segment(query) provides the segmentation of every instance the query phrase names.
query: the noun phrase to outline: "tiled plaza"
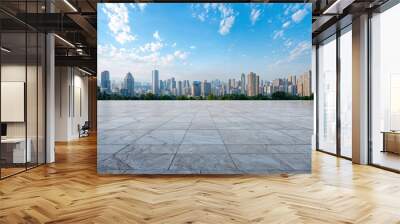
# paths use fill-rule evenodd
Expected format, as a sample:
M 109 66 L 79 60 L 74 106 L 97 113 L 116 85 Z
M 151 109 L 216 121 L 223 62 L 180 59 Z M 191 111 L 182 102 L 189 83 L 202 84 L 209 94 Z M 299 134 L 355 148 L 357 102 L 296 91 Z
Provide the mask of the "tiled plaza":
M 98 173 L 103 174 L 235 174 L 249 173 L 253 174 L 278 173 L 305 173 L 311 171 L 311 138 L 313 127 L 313 101 L 308 101 L 98 101 Z

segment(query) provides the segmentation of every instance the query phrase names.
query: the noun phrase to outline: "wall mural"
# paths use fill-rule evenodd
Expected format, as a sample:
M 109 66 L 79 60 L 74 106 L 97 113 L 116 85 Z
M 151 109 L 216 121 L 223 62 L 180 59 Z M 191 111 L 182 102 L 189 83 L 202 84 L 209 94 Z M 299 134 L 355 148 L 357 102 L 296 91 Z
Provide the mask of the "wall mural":
M 311 138 L 313 131 L 313 96 L 311 71 L 311 4 L 251 3 L 100 3 L 98 10 L 98 173 L 103 174 L 169 174 L 308 173 L 311 169 Z

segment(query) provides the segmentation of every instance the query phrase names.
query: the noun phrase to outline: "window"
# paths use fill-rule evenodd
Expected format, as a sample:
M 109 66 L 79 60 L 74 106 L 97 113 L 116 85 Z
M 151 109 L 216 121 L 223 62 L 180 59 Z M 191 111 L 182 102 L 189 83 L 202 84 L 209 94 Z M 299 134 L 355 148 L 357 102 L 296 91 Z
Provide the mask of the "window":
M 352 157 L 352 37 L 351 26 L 348 26 L 347 28 L 341 31 L 340 42 L 340 123 L 340 141 L 341 145 L 340 150 L 342 156 L 350 158 Z
M 400 64 L 398 59 L 398 55 L 400 51 L 400 34 L 396 28 L 400 19 L 400 4 L 399 4 L 379 14 L 374 15 L 371 20 L 372 45 L 371 54 L 372 59 L 371 88 L 371 130 L 372 149 L 371 158 L 373 164 L 397 170 L 400 170 L 400 100 Z
M 318 51 L 318 87 L 318 148 L 321 150 L 332 153 L 336 153 L 336 40 L 336 36 L 333 36 L 319 46 Z

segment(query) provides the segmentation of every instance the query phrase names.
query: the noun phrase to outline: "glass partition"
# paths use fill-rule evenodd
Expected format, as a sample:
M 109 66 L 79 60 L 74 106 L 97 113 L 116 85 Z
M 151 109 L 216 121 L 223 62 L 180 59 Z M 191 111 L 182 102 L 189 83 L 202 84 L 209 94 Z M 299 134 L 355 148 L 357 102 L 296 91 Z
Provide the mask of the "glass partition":
M 30 162 L 30 155 L 31 151 L 27 150 L 27 146 L 26 135 L 27 131 L 26 118 L 26 84 L 26 77 L 27 73 L 26 60 L 27 56 L 26 47 L 26 32 L 17 32 L 13 33 L 1 33 L 1 40 L 2 53 L 1 62 L 1 104 L 0 108 L 1 112 L 2 135 L 1 140 L 1 172 L 2 178 L 26 170 L 26 162 Z
M 0 177 L 1 179 L 37 166 L 37 165 L 45 163 L 45 57 L 46 59 L 45 46 L 46 42 L 45 35 L 37 30 L 5 14 L 0 12 L 0 45 L 1 49 L 0 66 L 0 88 L 1 92 L 0 103 L 1 138 L 0 151 Z M 43 11 L 43 1 L 36 1 L 32 2 L 20 2 L 16 4 L 1 2 L 0 7 L 7 5 L 11 8 L 16 9 L 18 13 L 39 13 Z

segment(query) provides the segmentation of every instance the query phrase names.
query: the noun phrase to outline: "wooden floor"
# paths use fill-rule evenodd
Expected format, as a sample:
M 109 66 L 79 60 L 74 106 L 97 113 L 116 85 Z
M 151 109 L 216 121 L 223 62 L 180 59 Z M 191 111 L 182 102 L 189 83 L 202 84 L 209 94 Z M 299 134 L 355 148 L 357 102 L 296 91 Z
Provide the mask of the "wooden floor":
M 348 161 L 318 152 L 313 153 L 313 173 L 308 175 L 242 176 L 97 176 L 96 171 L 96 138 L 87 138 L 81 141 L 57 145 L 56 163 L 40 167 L 7 179 L 0 181 L 0 223 L 174 223 L 323 223 L 400 223 L 400 175 L 372 167 L 353 165 Z

